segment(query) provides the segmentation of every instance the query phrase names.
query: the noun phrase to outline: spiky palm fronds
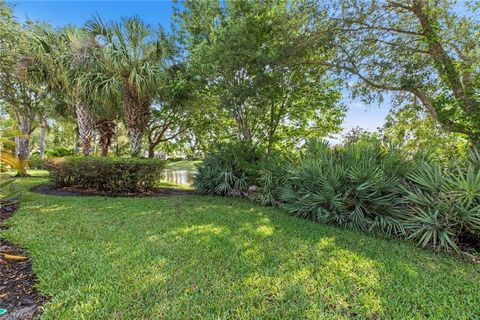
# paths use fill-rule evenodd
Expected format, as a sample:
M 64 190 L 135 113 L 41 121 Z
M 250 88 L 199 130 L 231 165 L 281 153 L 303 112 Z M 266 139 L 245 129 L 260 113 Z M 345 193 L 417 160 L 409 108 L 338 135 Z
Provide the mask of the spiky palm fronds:
M 96 96 L 102 97 L 106 100 L 121 100 L 123 105 L 123 118 L 131 140 L 132 156 L 138 156 L 140 149 L 140 143 L 149 118 L 151 104 L 157 94 L 159 86 L 159 80 L 162 76 L 165 48 L 167 47 L 164 34 L 162 30 L 155 31 L 152 27 L 136 16 L 129 18 L 123 18 L 118 22 L 104 22 L 97 16 L 86 22 L 85 29 L 98 40 L 102 48 L 91 67 L 91 71 L 85 74 L 82 80 L 83 85 Z
M 69 26 L 57 30 L 47 25 L 32 25 L 31 38 L 36 58 L 35 65 L 41 72 L 42 81 L 53 93 L 54 101 L 52 105 L 56 108 L 56 112 L 68 117 L 73 114 L 76 118 L 82 143 L 84 155 L 89 155 L 91 141 L 94 130 L 94 118 L 106 112 L 106 106 L 97 102 L 94 95 L 86 90 L 80 83 L 80 79 L 92 63 L 96 51 L 100 49 L 98 42 L 89 34 L 77 28 Z
M 386 150 L 379 144 L 367 144 L 357 143 L 346 146 L 342 149 L 335 150 L 323 143 L 316 143 L 310 145 L 301 164 L 292 171 L 282 195 L 285 206 L 290 212 L 324 222 L 330 222 L 353 227 L 363 230 L 381 230 L 388 234 L 405 234 L 401 221 L 401 208 L 404 203 L 403 192 L 401 185 L 402 173 L 395 169 L 397 165 L 406 165 L 404 157 L 399 151 L 394 155 Z
M 233 196 L 248 196 L 249 187 L 254 186 L 258 179 L 259 164 L 262 159 L 262 152 L 251 147 L 245 144 L 230 144 L 220 145 L 217 150 L 209 154 L 198 168 L 197 173 L 194 178 L 193 185 L 198 192 L 203 193 Z
M 411 182 L 408 186 L 408 193 L 407 198 L 410 203 L 410 212 L 405 226 L 411 231 L 410 238 L 417 240 L 420 245 L 449 250 L 452 249 L 458 251 L 460 243 L 462 238 L 476 238 L 480 243 L 480 167 L 475 166 L 477 153 L 473 151 L 469 165 L 464 168 L 460 168 L 456 171 L 444 171 L 437 165 L 426 162 L 419 166 L 409 176 Z

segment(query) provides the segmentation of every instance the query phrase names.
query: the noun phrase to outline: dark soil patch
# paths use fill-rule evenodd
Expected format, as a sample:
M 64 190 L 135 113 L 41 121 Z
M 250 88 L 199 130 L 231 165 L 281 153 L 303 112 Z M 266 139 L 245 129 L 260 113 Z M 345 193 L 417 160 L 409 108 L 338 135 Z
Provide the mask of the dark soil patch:
M 165 196 L 188 195 L 194 194 L 194 190 L 186 190 L 170 188 L 158 188 L 152 191 L 148 192 L 134 192 L 130 193 L 120 192 L 109 192 L 101 191 L 94 189 L 87 189 L 76 187 L 62 187 L 55 183 L 50 182 L 33 187 L 30 191 L 42 194 L 62 196 L 96 196 L 119 197 L 160 197 Z
M 22 261 L 15 261 L 6 259 L 0 254 L 0 308 L 6 309 L 7 313 L 0 316 L 0 320 L 8 319 L 9 320 L 27 320 L 36 318 L 41 312 L 41 306 L 47 299 L 39 293 L 35 287 L 36 281 L 36 277 L 32 270 L 31 262 L 28 258 Z M 0 252 L 12 255 L 25 256 L 24 250 L 3 239 L 0 239 Z M 5 205 L 0 208 L 0 223 L 11 216 L 18 208 L 18 205 L 14 204 L 12 205 Z
M 18 209 L 19 205 L 15 203 L 13 204 L 6 205 L 4 204 L 0 204 L 0 222 L 2 222 L 12 216 L 14 212 Z

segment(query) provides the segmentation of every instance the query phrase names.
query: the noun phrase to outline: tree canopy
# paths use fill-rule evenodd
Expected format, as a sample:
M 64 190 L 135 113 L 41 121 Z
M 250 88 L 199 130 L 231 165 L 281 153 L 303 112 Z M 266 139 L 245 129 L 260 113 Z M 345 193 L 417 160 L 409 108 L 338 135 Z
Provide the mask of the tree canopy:
M 369 102 L 393 93 L 392 111 L 379 135 L 406 148 L 420 149 L 426 141 L 442 141 L 447 135 L 452 143 L 478 145 L 480 138 L 480 85 L 478 1 L 461 4 L 446 0 L 370 1 L 346 0 L 336 1 L 286 0 L 244 1 L 183 0 L 175 3 L 171 29 L 154 28 L 137 15 L 107 22 L 96 14 L 82 25 L 55 27 L 43 22 L 30 21 L 18 22 L 10 5 L 0 2 L 0 101 L 16 129 L 17 156 L 27 159 L 36 147 L 43 158 L 46 141 L 75 154 L 80 148 L 85 156 L 98 153 L 105 156 L 109 154 L 154 157 L 160 152 L 197 154 L 206 152 L 217 143 L 239 141 L 255 148 L 262 148 L 270 154 L 275 150 L 297 148 L 311 138 L 327 138 L 342 131 L 342 125 L 347 108 L 341 100 L 348 92 Z M 48 129 L 52 132 L 64 132 L 69 138 L 61 139 L 49 137 Z M 42 133 L 34 133 L 38 126 Z

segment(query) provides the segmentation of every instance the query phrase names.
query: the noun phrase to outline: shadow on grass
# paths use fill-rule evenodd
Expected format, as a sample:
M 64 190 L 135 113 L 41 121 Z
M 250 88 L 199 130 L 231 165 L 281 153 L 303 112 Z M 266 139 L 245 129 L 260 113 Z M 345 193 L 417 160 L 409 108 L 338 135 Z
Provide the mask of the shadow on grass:
M 31 253 L 41 290 L 53 297 L 44 314 L 45 319 L 92 318 L 216 318 L 220 317 L 267 318 L 473 318 L 480 313 L 480 267 L 417 248 L 407 241 L 381 238 L 352 230 L 318 224 L 289 216 L 280 209 L 261 207 L 245 200 L 195 196 L 160 199 L 109 199 L 97 197 L 85 199 L 47 196 L 37 196 L 16 215 L 6 235 L 28 248 Z

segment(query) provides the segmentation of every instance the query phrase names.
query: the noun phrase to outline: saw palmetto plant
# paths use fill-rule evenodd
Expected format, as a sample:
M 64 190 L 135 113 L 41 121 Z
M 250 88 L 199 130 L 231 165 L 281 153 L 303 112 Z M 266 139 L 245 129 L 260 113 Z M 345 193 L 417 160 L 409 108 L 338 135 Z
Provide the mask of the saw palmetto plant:
M 466 244 L 477 246 L 480 242 L 480 170 L 478 152 L 473 150 L 469 163 L 464 167 L 460 167 L 455 171 L 444 171 L 440 166 L 426 162 L 418 166 L 409 176 L 410 182 L 408 186 L 409 215 L 405 225 L 411 233 L 409 237 L 416 240 L 423 246 L 430 246 L 437 249 L 460 250 L 459 246 Z
M 249 187 L 254 186 L 259 176 L 259 167 L 260 163 L 263 158 L 263 154 L 261 150 L 253 148 L 244 144 L 226 144 L 219 146 L 217 150 L 209 154 L 197 169 L 197 173 L 194 178 L 193 185 L 198 192 L 204 193 L 233 196 L 246 196 L 248 192 Z
M 408 166 L 404 156 L 400 151 L 383 146 L 379 143 L 373 144 L 360 142 L 335 149 L 323 143 L 316 143 L 311 145 L 307 151 L 302 162 L 292 170 L 281 196 L 286 208 L 290 212 L 300 216 L 323 222 L 330 222 L 353 227 L 363 230 L 380 230 L 391 235 L 405 234 L 405 230 L 401 222 L 402 218 L 402 208 L 405 202 L 401 181 L 408 170 Z

